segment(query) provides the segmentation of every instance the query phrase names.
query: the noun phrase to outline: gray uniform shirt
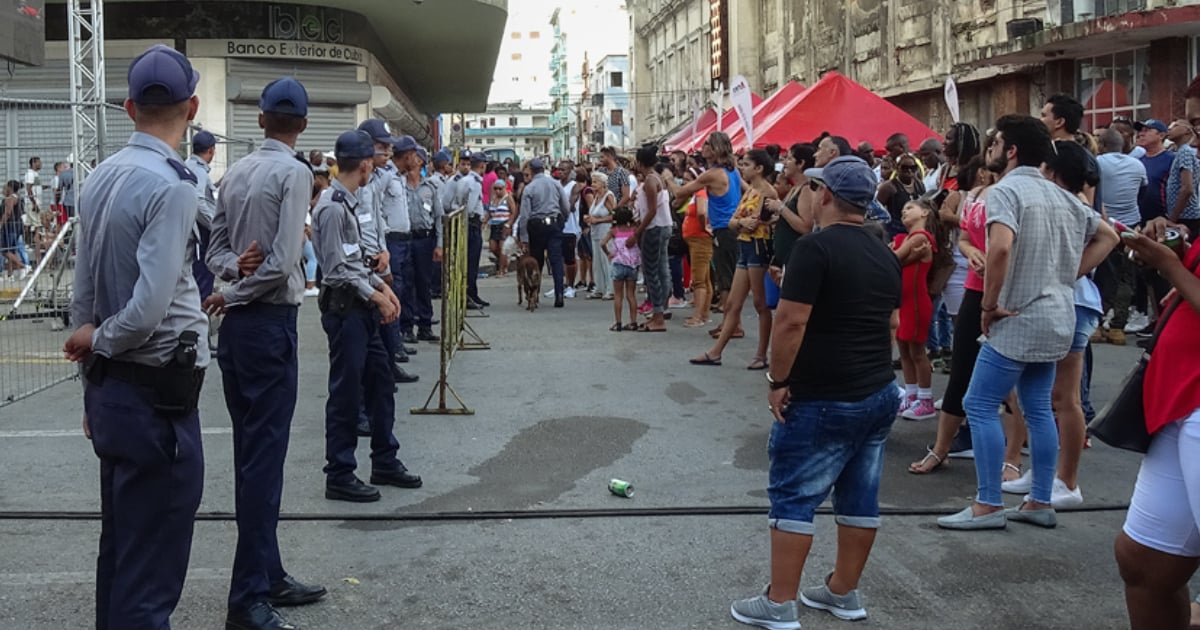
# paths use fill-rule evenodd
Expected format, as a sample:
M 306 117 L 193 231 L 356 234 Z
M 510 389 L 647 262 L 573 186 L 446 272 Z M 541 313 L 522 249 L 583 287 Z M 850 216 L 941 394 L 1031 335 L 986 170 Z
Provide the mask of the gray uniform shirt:
M 1069 353 L 1075 330 L 1075 310 L 1074 287 L 1084 247 L 1091 240 L 1099 226 L 1100 217 L 1071 194 L 1045 178 L 1036 167 L 1017 167 L 987 192 L 987 226 L 998 223 L 1008 227 L 1016 234 L 1004 283 L 998 298 L 998 306 L 1020 314 L 992 323 L 988 344 L 1009 360 L 1027 363 L 1057 362 Z
M 196 196 L 191 174 L 173 149 L 157 138 L 135 131 L 125 148 L 102 162 L 93 173 L 78 200 L 79 232 L 71 314 L 74 324 L 94 323 L 93 352 L 108 358 L 158 367 L 169 362 L 184 330 L 199 335 L 197 367 L 207 366 L 210 356 L 207 321 L 191 269 L 185 265 L 185 245 L 196 219 Z
M 291 147 L 275 139 L 267 139 L 258 150 L 234 164 L 223 179 L 206 264 L 217 277 L 233 283 L 221 290 L 227 306 L 242 305 L 257 301 L 270 304 L 299 305 L 303 299 L 305 276 L 302 261 L 305 220 L 313 183 L 312 170 L 294 158 Z M 252 276 L 240 277 L 237 259 L 256 240 L 265 260 Z
M 323 191 L 313 212 L 312 226 L 314 251 L 323 275 L 322 283 L 328 287 L 354 287 L 361 298 L 369 301 L 376 288 L 383 286 L 383 279 L 369 269 L 365 261 L 357 212 L 359 201 L 356 196 L 348 192 L 342 183 L 335 179 L 329 188 Z
M 482 176 L 476 172 L 472 171 L 460 179 L 457 184 L 454 207 L 464 207 L 469 218 L 475 218 L 481 220 L 486 219 L 486 208 L 483 203 Z
M 384 222 L 387 227 L 387 232 L 404 234 L 412 231 L 408 197 L 401 177 L 396 171 L 395 167 L 389 164 L 389 171 L 392 175 L 387 181 L 382 197 L 382 213 Z
M 382 201 L 388 182 L 392 178 L 392 174 L 381 168 L 375 168 L 372 173 L 367 185 L 360 187 L 356 194 L 358 203 L 356 209 L 357 219 L 361 228 L 362 240 L 362 247 L 370 257 L 386 250 L 386 234 L 388 230 L 387 226 L 384 222 L 381 209 Z
M 442 193 L 447 186 L 443 184 L 441 190 L 431 178 L 424 179 L 414 188 L 405 177 L 403 183 L 409 202 L 410 216 L 413 230 L 434 230 L 436 234 L 436 247 L 443 247 L 443 218 L 445 213 L 442 201 Z
M 570 213 L 570 207 L 561 184 L 543 172 L 534 176 L 531 182 L 526 185 L 522 194 L 521 210 L 518 219 L 518 233 L 523 243 L 528 243 L 529 239 L 527 224 L 529 219 L 533 219 L 556 216 L 559 221 L 564 221 Z
M 186 160 L 185 164 L 197 178 L 196 189 L 198 200 L 198 209 L 197 224 L 206 229 L 211 229 L 213 217 L 215 216 L 216 207 L 215 188 L 212 183 L 210 175 L 211 165 L 194 154 Z

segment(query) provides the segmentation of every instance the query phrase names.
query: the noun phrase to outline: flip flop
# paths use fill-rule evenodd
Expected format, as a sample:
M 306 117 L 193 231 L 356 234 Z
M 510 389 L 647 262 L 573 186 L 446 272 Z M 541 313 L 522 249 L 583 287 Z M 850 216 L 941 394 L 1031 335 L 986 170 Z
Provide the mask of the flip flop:
M 703 355 L 704 359 L 690 359 L 689 362 L 694 365 L 713 366 L 719 366 L 723 363 L 720 358 L 713 359 L 705 352 Z
M 646 324 L 640 325 L 639 332 L 657 333 L 667 332 L 668 328 L 649 328 Z
M 638 331 L 640 326 L 636 323 L 631 323 L 627 325 L 625 325 L 624 330 L 627 331 Z
M 616 322 L 609 330 L 613 332 L 620 332 L 625 328 L 621 322 Z

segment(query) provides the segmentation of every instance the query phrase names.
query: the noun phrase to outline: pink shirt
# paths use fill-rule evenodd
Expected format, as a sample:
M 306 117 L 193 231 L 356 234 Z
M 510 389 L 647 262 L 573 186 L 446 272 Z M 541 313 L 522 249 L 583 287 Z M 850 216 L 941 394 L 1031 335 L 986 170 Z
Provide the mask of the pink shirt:
M 612 250 L 613 254 L 612 263 L 625 265 L 629 267 L 636 268 L 640 265 L 640 251 L 637 246 L 631 247 L 626 246 L 627 239 L 635 234 L 636 230 L 632 227 L 614 227 L 611 233 L 613 237 L 609 244 L 613 246 Z
M 987 234 L 986 199 L 980 199 L 973 197 L 969 197 L 960 217 L 960 226 L 966 233 L 971 244 L 986 253 L 987 241 Z M 982 292 L 984 288 L 984 282 L 982 277 L 976 273 L 974 269 L 968 268 L 968 274 L 964 284 L 965 289 Z

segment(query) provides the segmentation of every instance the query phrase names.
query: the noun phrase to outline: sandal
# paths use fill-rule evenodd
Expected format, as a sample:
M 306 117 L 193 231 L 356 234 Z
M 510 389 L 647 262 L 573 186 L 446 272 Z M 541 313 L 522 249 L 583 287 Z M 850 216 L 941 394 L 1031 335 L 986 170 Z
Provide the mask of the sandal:
M 622 323 L 618 321 L 612 326 L 609 330 L 613 332 L 618 332 L 623 331 L 624 327 Z
M 910 465 L 907 471 L 911 474 L 918 475 L 930 474 L 947 465 L 946 458 L 941 457 L 936 454 L 931 447 L 927 447 L 927 454 L 921 460 Z M 933 466 L 926 470 L 922 469 L 931 458 L 936 462 Z
M 707 322 L 690 318 L 683 323 L 685 328 L 697 328 L 703 326 L 707 324 Z
M 639 330 L 639 326 L 636 322 L 626 325 L 624 328 L 625 331 L 637 331 Z
M 1002 482 L 1009 482 L 1016 481 L 1020 479 L 1022 475 L 1022 471 L 1020 467 L 1007 462 L 1004 462 L 1002 469 Z M 1008 480 L 1003 479 L 1003 471 L 1010 470 L 1015 471 L 1017 478 Z
M 754 357 L 750 365 L 748 365 L 746 369 L 755 371 L 768 369 L 769 365 L 765 357 Z
M 715 366 L 720 366 L 722 362 L 720 357 L 714 358 L 710 357 L 705 351 L 702 358 L 694 358 L 689 360 L 690 363 L 694 365 Z

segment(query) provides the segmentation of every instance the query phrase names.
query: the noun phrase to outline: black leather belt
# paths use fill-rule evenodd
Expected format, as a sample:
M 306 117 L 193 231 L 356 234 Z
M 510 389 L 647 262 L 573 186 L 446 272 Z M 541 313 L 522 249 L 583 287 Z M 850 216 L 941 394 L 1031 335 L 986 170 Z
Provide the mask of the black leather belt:
M 420 229 L 418 230 L 411 230 L 412 238 L 425 238 L 436 235 L 433 229 Z
M 390 232 L 386 235 L 388 240 L 404 241 L 408 241 L 413 238 L 413 234 L 409 232 Z
M 99 365 L 100 373 L 103 378 L 112 378 L 136 386 L 153 387 L 160 383 L 162 378 L 167 377 L 167 368 L 157 367 L 131 362 L 113 360 L 96 354 L 96 361 Z M 195 368 L 194 372 L 201 377 L 205 372 L 204 368 Z

